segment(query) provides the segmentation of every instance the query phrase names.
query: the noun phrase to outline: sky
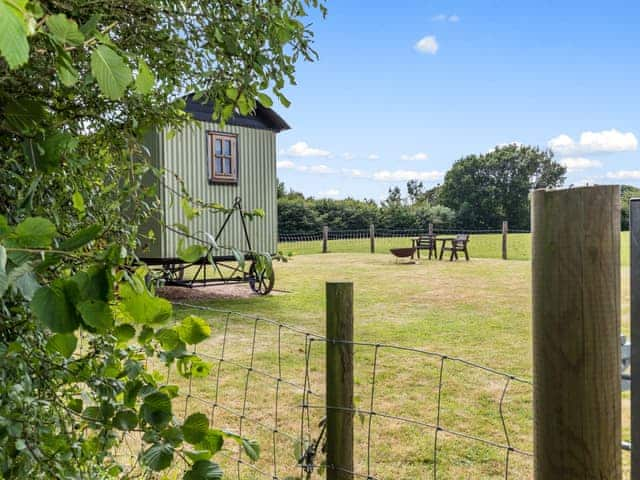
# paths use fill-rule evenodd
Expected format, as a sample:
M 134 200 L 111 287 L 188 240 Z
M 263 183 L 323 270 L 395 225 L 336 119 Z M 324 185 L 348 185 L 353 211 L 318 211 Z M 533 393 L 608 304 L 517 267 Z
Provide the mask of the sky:
M 298 64 L 297 85 L 286 88 L 291 107 L 274 106 L 293 128 L 278 135 L 278 176 L 288 187 L 313 197 L 385 199 L 389 188 L 415 178 L 430 187 L 442 182 L 443 176 L 452 163 L 466 155 L 484 153 L 498 145 L 516 142 L 553 149 L 556 159 L 568 167 L 567 185 L 618 183 L 640 186 L 640 163 L 638 153 L 640 98 L 640 1 L 463 0 L 433 1 L 421 0 L 327 0 L 328 16 L 323 21 L 318 14 L 311 17 L 319 61 Z

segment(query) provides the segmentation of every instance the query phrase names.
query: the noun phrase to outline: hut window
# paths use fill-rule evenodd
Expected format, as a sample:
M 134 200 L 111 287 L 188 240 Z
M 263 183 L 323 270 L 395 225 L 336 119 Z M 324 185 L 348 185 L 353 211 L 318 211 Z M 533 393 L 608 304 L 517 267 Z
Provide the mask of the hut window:
M 238 175 L 238 158 L 237 135 L 226 134 L 215 132 L 209 132 L 209 179 L 211 183 L 237 183 Z

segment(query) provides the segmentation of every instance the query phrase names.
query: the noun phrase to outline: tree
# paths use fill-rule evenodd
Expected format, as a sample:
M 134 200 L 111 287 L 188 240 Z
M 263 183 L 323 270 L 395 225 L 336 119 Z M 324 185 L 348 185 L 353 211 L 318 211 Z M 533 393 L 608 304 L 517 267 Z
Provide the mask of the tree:
M 307 8 L 324 8 L 321 0 L 281 0 L 277 2 L 250 2 L 242 0 L 133 0 L 114 2 L 0 0 L 0 221 L 0 478 L 100 478 L 126 476 L 114 454 L 122 432 L 135 430 L 143 440 L 139 459 L 147 471 L 163 471 L 178 455 L 187 462 L 185 478 L 220 478 L 219 467 L 210 459 L 225 439 L 243 445 L 249 458 L 255 458 L 258 450 L 245 439 L 210 427 L 205 413 L 195 413 L 181 420 L 173 416 L 172 399 L 177 393 L 177 385 L 162 385 L 146 369 L 146 359 L 154 357 L 188 379 L 205 375 L 212 366 L 192 353 L 192 346 L 207 338 L 211 327 L 202 319 L 191 315 L 172 325 L 172 304 L 155 296 L 145 267 L 134 265 L 135 249 L 144 235 L 138 228 L 157 206 L 157 192 L 142 181 L 145 175 L 160 175 L 147 162 L 142 140 L 148 127 L 181 129 L 189 122 L 181 96 L 188 91 L 215 104 L 214 120 L 224 122 L 235 109 L 246 115 L 259 103 L 270 107 L 273 96 L 288 104 L 281 90 L 294 80 L 297 59 L 313 60 L 312 33 L 304 22 Z M 195 215 L 200 203 L 182 191 L 182 203 L 187 217 Z
M 424 186 L 422 181 L 414 180 L 409 180 L 406 185 L 407 189 L 407 193 L 411 204 L 417 204 L 422 203 L 426 201 L 425 192 Z
M 401 189 L 396 185 L 395 187 L 389 188 L 388 193 L 387 199 L 383 203 L 384 206 L 398 205 L 402 203 Z
M 442 204 L 455 210 L 458 223 L 467 228 L 497 228 L 503 220 L 508 220 L 514 229 L 529 229 L 529 193 L 531 189 L 561 186 L 565 179 L 566 169 L 553 160 L 553 155 L 551 151 L 529 146 L 507 145 L 496 149 L 484 155 L 470 155 L 457 161 L 447 173 L 439 194 L 439 199 Z

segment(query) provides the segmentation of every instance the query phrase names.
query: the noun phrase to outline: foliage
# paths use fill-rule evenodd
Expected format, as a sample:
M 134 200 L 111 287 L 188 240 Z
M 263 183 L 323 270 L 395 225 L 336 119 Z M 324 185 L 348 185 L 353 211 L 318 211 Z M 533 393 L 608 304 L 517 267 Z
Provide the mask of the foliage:
M 566 169 L 553 160 L 553 152 L 530 146 L 507 145 L 482 155 L 470 155 L 457 161 L 447 173 L 438 197 L 442 204 L 456 211 L 458 223 L 468 228 L 497 228 L 506 218 L 514 229 L 529 229 L 529 193 L 531 189 L 561 186 L 564 181 Z
M 230 432 L 211 429 L 201 415 L 181 420 L 174 415 L 171 400 L 178 392 L 176 385 L 161 385 L 146 363 L 153 357 L 188 378 L 206 375 L 211 367 L 192 353 L 191 346 L 209 336 L 208 324 L 195 316 L 175 325 L 171 304 L 159 298 L 145 282 L 149 271 L 143 266 L 133 267 L 136 248 L 144 238 L 138 227 L 156 210 L 158 192 L 143 177 L 161 174 L 147 164 L 142 140 L 148 127 L 180 129 L 190 120 L 184 113 L 181 95 L 190 91 L 215 103 L 215 120 L 222 122 L 236 109 L 247 114 L 259 103 L 271 105 L 271 94 L 287 105 L 282 89 L 294 80 L 297 59 L 314 59 L 311 31 L 303 22 L 307 8 L 324 8 L 321 0 L 285 0 L 278 2 L 137 0 L 114 2 L 0 0 L 0 186 L 0 433 L 0 478 L 88 478 L 127 477 L 136 472 L 122 469 L 114 455 L 123 433 L 133 431 L 142 439 L 139 467 L 150 471 L 164 470 L 180 457 L 187 465 L 184 479 L 221 478 L 220 468 L 210 459 L 226 438 L 243 446 L 251 459 L 260 452 L 255 444 Z
M 338 200 L 305 198 L 303 194 L 293 191 L 285 192 L 284 183 L 280 185 L 278 203 L 278 223 L 280 232 L 320 232 L 325 224 L 334 230 L 366 230 L 373 223 L 378 230 L 404 230 L 425 229 L 429 223 L 448 224 L 454 221 L 454 212 L 445 206 L 432 205 L 426 200 L 413 203 L 406 202 L 401 197 L 399 188 L 390 190 L 390 196 L 381 206 L 372 200 L 363 201 L 351 199 Z

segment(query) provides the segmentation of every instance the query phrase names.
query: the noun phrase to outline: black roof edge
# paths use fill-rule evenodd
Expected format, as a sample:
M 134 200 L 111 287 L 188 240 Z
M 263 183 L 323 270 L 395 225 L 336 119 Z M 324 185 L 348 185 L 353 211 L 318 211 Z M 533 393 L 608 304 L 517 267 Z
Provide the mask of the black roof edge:
M 271 130 L 277 133 L 291 128 L 282 117 L 281 117 L 272 109 L 264 106 L 260 102 L 256 102 L 256 108 L 252 115 L 242 115 L 236 112 L 233 115 L 226 123 L 230 125 L 241 126 L 251 128 Z M 196 120 L 206 122 L 215 122 L 212 118 L 214 109 L 213 102 L 202 102 L 194 100 L 194 93 L 184 96 L 186 102 L 185 111 L 191 114 Z

